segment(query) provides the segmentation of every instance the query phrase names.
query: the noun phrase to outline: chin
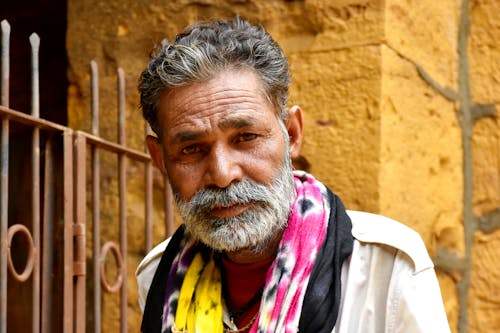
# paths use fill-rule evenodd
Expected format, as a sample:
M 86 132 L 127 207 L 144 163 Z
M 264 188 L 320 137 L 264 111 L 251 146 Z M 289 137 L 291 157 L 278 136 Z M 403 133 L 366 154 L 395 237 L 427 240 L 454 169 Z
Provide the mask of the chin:
M 251 230 L 254 232 L 248 232 L 244 226 L 240 226 L 236 228 L 223 227 L 216 231 L 205 233 L 202 237 L 198 237 L 198 240 L 213 250 L 220 252 L 230 252 L 234 253 L 243 252 L 247 252 L 255 254 L 260 254 L 266 251 L 271 246 L 272 246 L 281 234 L 284 229 L 281 225 L 274 225 L 274 228 L 268 226 L 267 227 L 259 230 Z

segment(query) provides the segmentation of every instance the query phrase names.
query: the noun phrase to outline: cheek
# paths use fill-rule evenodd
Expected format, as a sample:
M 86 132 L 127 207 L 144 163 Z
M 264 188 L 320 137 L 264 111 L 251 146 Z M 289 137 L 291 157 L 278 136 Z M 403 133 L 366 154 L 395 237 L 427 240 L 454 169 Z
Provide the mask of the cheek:
M 247 178 L 262 184 L 269 185 L 278 176 L 279 172 L 283 165 L 286 147 L 283 136 L 279 136 L 265 141 L 252 149 L 235 149 L 231 151 L 232 156 L 231 161 L 237 165 L 232 165 L 241 169 L 243 178 Z M 206 172 L 210 172 L 204 160 L 197 163 L 182 164 L 172 161 L 166 162 L 166 168 L 173 190 L 185 200 L 191 199 L 194 194 L 205 186 L 204 181 Z
M 277 142 L 269 143 L 265 145 L 257 152 L 253 154 L 246 160 L 245 167 L 245 172 L 249 178 L 263 184 L 269 185 L 278 174 L 283 164 L 285 153 L 285 144 L 279 141 Z
M 196 168 L 192 166 L 190 167 L 175 165 L 167 165 L 167 172 L 168 176 L 173 192 L 181 196 L 182 199 L 189 200 L 200 188 L 200 181 L 201 177 L 199 177 L 200 172 L 196 170 Z

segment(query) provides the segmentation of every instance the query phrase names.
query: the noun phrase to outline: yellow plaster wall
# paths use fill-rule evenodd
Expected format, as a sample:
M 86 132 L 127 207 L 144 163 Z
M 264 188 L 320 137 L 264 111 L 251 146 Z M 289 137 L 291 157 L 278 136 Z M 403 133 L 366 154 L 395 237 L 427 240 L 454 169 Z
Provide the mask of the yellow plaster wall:
M 183 26 L 199 19 L 240 15 L 263 24 L 283 47 L 290 61 L 293 82 L 290 94 L 290 104 L 300 104 L 304 109 L 305 135 L 300 165 L 308 166 L 312 173 L 339 194 L 349 208 L 381 213 L 400 220 L 421 233 L 432 256 L 442 247 L 460 256 L 464 255 L 462 146 L 460 125 L 457 119 L 458 101 L 452 97 L 458 90 L 458 66 L 457 44 L 460 0 L 312 0 L 296 1 L 274 0 L 184 0 L 172 1 L 90 0 L 84 1 L 68 0 L 68 53 L 70 68 L 69 121 L 72 128 L 90 130 L 90 106 L 88 64 L 91 59 L 97 60 L 101 77 L 101 135 L 112 140 L 116 137 L 116 111 L 115 74 L 117 65 L 124 68 L 127 80 L 127 142 L 136 149 L 143 149 L 144 130 L 136 92 L 137 77 L 147 61 L 149 49 L 165 37 L 172 39 Z M 474 102 L 499 104 L 500 47 L 495 44 L 500 38 L 497 0 L 471 1 L 470 76 Z M 500 307 L 497 294 L 486 291 L 497 286 L 497 271 L 491 267 L 500 256 L 497 245 L 499 232 L 489 234 L 477 233 L 474 241 L 472 266 L 473 270 L 469 305 L 470 331 L 489 332 L 498 328 Z M 499 123 L 498 118 L 479 120 L 474 132 L 474 206 L 476 214 L 488 213 L 500 204 L 500 164 Z M 129 331 L 139 331 L 140 316 L 138 309 L 133 271 L 143 254 L 142 195 L 143 187 L 141 166 L 132 165 L 129 171 L 128 222 L 129 243 L 128 264 L 129 285 L 128 318 Z M 101 241 L 116 237 L 116 160 L 103 156 L 103 222 L 106 226 Z M 449 320 L 454 332 L 458 332 L 459 305 L 456 284 L 461 277 L 439 271 L 438 275 Z M 117 296 L 104 296 L 104 331 L 118 331 Z M 158 208 L 155 217 L 155 244 L 163 238 L 162 216 Z M 161 207 L 161 176 L 155 173 L 155 207 Z
M 423 1 L 407 0 L 385 0 L 385 27 L 384 32 L 386 44 L 404 57 L 421 66 L 438 82 L 443 86 L 457 89 L 458 70 L 457 39 L 460 8 L 460 0 Z
M 380 154 L 381 159 L 380 186 L 380 213 L 393 217 L 411 226 L 421 234 L 431 255 L 435 256 L 438 248 L 444 248 L 460 255 L 464 254 L 464 230 L 462 222 L 463 206 L 463 183 L 461 129 L 456 114 L 456 102 L 444 96 L 442 92 L 429 84 L 430 79 L 445 91 L 456 91 L 458 87 L 458 61 L 457 48 L 459 1 L 389 1 L 385 2 L 385 44 L 383 48 L 382 76 L 381 128 L 382 135 Z M 455 283 L 457 278 L 441 273 L 438 274 L 448 318 L 453 331 L 458 329 L 459 304 Z
M 494 0 L 473 1 L 470 8 L 471 18 L 471 36 L 469 40 L 471 90 L 473 102 L 480 104 L 490 104 L 495 107 L 498 113 L 500 109 L 500 46 L 498 42 L 500 35 L 500 18 L 498 14 L 500 10 L 500 2 Z M 492 211 L 500 206 L 500 116 L 480 119 L 476 124 L 473 132 L 474 162 L 474 183 L 475 187 L 474 198 L 474 210 L 477 215 L 482 215 Z
M 382 136 L 380 154 L 381 159 L 380 184 L 380 212 L 398 219 L 418 230 L 432 252 L 442 237 L 447 239 L 447 246 L 459 253 L 463 253 L 463 231 L 461 226 L 462 202 L 461 139 L 459 126 L 457 122 L 454 105 L 425 83 L 418 74 L 414 64 L 401 57 L 390 48 L 383 46 L 382 111 Z
M 443 247 L 460 254 L 464 253 L 462 215 L 462 184 L 460 128 L 457 123 L 454 105 L 448 101 L 426 84 L 418 74 L 414 64 L 398 55 L 393 49 L 383 46 L 383 73 L 382 84 L 381 123 L 380 170 L 380 213 L 397 219 L 417 230 L 423 238 L 431 255 L 435 256 L 437 247 Z M 454 284 L 442 282 L 441 286 L 446 300 L 448 318 L 457 318 L 458 310 Z
M 472 98 L 475 103 L 490 104 L 496 106 L 497 116 L 500 112 L 500 46 L 498 42 L 500 38 L 500 2 L 493 0 L 482 0 L 480 1 L 471 1 L 470 8 L 471 29 L 469 43 L 471 88 Z M 492 332 L 500 330 L 500 265 L 498 264 L 500 256 L 500 229 L 490 232 L 479 231 L 475 232 L 472 260 L 473 265 L 469 303 L 470 332 Z M 474 157 L 473 161 L 474 179 L 474 213 L 478 216 L 487 215 L 500 207 L 500 116 L 494 118 L 483 118 L 476 123 L 473 133 L 473 145 Z
M 327 184 L 346 201 L 351 209 L 378 211 L 378 181 L 376 176 L 379 170 L 378 150 L 380 142 L 379 122 L 380 56 L 380 46 L 357 46 L 351 48 L 320 52 L 292 54 L 290 58 L 293 74 L 292 100 L 304 108 L 304 142 L 302 154 L 311 165 L 310 172 Z

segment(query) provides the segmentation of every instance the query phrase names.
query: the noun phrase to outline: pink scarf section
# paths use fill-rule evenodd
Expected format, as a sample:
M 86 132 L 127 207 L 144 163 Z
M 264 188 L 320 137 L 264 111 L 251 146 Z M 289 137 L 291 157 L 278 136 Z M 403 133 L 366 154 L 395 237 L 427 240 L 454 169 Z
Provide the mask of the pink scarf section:
M 260 307 L 259 316 L 249 332 L 276 332 L 285 333 L 298 331 L 301 309 L 310 275 L 314 265 L 317 254 L 321 247 L 326 235 L 330 210 L 327 198 L 327 188 L 311 175 L 301 171 L 294 171 L 294 180 L 297 197 L 292 206 L 291 215 L 279 246 L 277 256 L 267 274 L 265 287 Z

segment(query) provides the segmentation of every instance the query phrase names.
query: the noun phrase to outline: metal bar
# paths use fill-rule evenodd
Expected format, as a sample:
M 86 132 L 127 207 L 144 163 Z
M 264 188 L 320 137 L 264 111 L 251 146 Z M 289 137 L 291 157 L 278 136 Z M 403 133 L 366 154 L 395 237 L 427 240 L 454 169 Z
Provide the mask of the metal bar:
M 10 54 L 10 26 L 6 19 L 1 22 L 2 39 L 1 54 L 2 73 L 1 74 L 1 92 L 0 105 L 8 107 L 9 105 L 9 96 L 10 60 L 9 58 Z M 4 323 L 6 322 L 2 321 Z
M 9 119 L 2 119 L 1 144 L 1 173 L 0 177 L 1 183 L 0 216 L 1 244 L 1 268 L 0 272 L 1 280 L 1 289 L 0 293 L 1 297 L 0 310 L 0 333 L 6 333 L 7 317 L 7 243 L 8 221 L 8 190 L 9 158 Z
M 4 117 L 29 126 L 38 127 L 43 130 L 63 132 L 67 130 L 67 127 L 62 126 L 52 122 L 42 119 L 33 117 L 27 114 L 4 107 L 0 106 L 0 114 Z M 85 136 L 89 144 L 94 145 L 100 148 L 108 150 L 115 153 L 124 153 L 129 158 L 141 162 L 146 162 L 150 160 L 149 154 L 137 150 L 122 146 L 116 143 L 105 140 L 97 136 L 83 132 L 79 132 Z
M 152 208 L 153 186 L 153 171 L 151 159 L 145 162 L 145 226 L 145 241 L 146 253 L 152 249 Z M 146 121 L 145 128 L 146 135 L 151 135 L 151 129 L 148 123 Z M 145 145 L 146 152 L 148 150 L 147 145 Z
M 74 319 L 74 305 L 73 266 L 73 232 L 72 228 L 74 219 L 74 214 L 73 171 L 73 139 L 71 131 L 64 131 L 63 136 L 63 181 L 64 201 L 63 205 L 64 227 L 64 249 L 63 256 L 64 260 L 63 283 L 63 316 L 62 320 L 63 332 L 73 332 Z M 77 200 L 78 206 L 82 205 Z M 75 180 L 80 180 L 76 176 Z M 85 177 L 85 171 L 82 176 Z
M 43 119 L 37 118 L 25 113 L 10 109 L 7 107 L 0 105 L 0 113 L 4 118 L 8 118 L 19 123 L 27 125 L 31 127 L 38 127 L 43 130 L 52 131 L 63 132 L 67 130 L 68 128 L 52 122 Z
M 75 296 L 74 309 L 75 307 L 74 330 L 75 333 L 84 333 L 86 328 L 86 298 L 85 294 L 86 286 L 86 273 L 85 260 L 86 262 L 85 247 L 86 203 L 86 138 L 76 133 L 74 141 L 76 153 L 75 160 L 75 194 L 76 216 L 75 223 L 71 224 L 73 237 L 75 242 L 75 256 L 74 260 L 73 273 L 75 280 Z
M 125 146 L 125 81 L 124 72 L 122 68 L 117 68 L 117 89 L 118 95 L 117 93 L 118 115 L 118 143 L 123 146 Z
M 32 303 L 33 307 L 32 319 L 32 329 L 33 333 L 39 332 L 40 328 L 40 276 L 39 272 L 40 268 L 40 182 L 40 135 L 39 128 L 35 127 L 32 134 L 32 228 L 35 250 L 36 248 L 33 275 Z M 31 46 L 31 116 L 39 118 L 39 53 L 40 39 L 38 35 L 34 33 L 29 38 Z
M 54 219 L 54 211 L 55 199 L 54 188 L 55 184 L 54 179 L 54 157 L 52 151 L 52 137 L 45 143 L 44 174 L 43 228 L 42 272 L 41 298 L 42 302 L 41 307 L 41 329 L 42 333 L 47 333 L 51 332 L 51 327 L 52 305 L 53 299 L 51 278 L 53 270 L 53 257 L 54 227 L 53 223 Z
M 93 145 L 91 147 L 92 173 L 92 216 L 93 230 L 92 234 L 93 244 L 93 276 L 94 292 L 93 297 L 94 307 L 94 333 L 101 333 L 101 289 L 99 268 L 100 246 L 100 218 L 99 214 L 100 210 L 100 156 L 97 147 Z M 91 61 L 90 65 L 91 75 L 91 103 L 92 125 L 92 135 L 99 136 L 99 108 L 98 75 L 98 69 L 96 61 Z
M 120 273 L 123 277 L 123 283 L 121 289 L 121 333 L 127 333 L 127 310 L 128 306 L 127 297 L 127 234 L 126 211 L 126 160 L 124 154 L 118 154 L 119 170 L 119 205 L 120 237 L 120 244 L 123 261 L 123 265 Z M 118 105 L 118 140 L 120 145 L 125 146 L 125 83 L 124 72 L 122 68 L 118 68 L 117 75 Z
M 113 142 L 108 141 L 96 136 L 84 132 L 80 132 L 86 137 L 88 143 L 93 146 L 112 152 L 119 154 L 123 154 L 129 158 L 141 162 L 145 162 L 150 160 L 150 156 L 146 153 L 123 146 Z
M 36 33 L 32 33 L 29 38 L 31 46 L 31 99 L 31 115 L 34 117 L 39 118 L 39 108 L 40 110 L 39 101 L 39 56 L 40 38 Z
M 0 262 L 0 333 L 6 333 L 7 327 L 7 244 L 8 222 L 8 173 L 9 151 L 9 122 L 6 117 L 2 117 L 1 145 L 0 178 Z M 9 107 L 9 68 L 10 64 L 9 57 L 10 26 L 6 20 L 1 21 L 2 38 L 1 61 L 2 66 L 1 81 L 1 91 L 0 104 L 6 107 Z
M 90 63 L 91 77 L 91 95 L 92 129 L 91 131 L 94 136 L 99 136 L 99 86 L 98 67 L 96 61 L 92 60 Z

